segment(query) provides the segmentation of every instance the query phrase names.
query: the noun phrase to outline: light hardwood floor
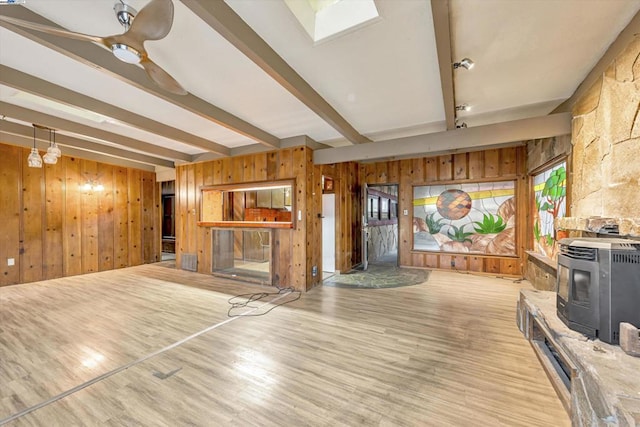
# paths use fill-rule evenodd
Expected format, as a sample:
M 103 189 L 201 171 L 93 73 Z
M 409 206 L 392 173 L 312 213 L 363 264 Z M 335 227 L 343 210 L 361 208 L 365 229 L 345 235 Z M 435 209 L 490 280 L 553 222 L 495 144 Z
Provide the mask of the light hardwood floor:
M 427 283 L 411 287 L 369 290 L 320 287 L 302 295 L 300 300 L 278 307 L 264 316 L 236 318 L 190 340 L 100 380 L 9 423 L 18 426 L 122 425 L 167 426 L 271 425 L 290 426 L 378 425 L 455 426 L 569 426 L 568 418 L 529 345 L 515 325 L 515 306 L 520 286 L 506 280 L 434 271 Z M 265 288 L 154 265 L 0 288 L 0 419 L 4 419 L 106 373 L 118 369 L 208 327 L 227 321 L 228 298 L 236 294 L 259 291 Z

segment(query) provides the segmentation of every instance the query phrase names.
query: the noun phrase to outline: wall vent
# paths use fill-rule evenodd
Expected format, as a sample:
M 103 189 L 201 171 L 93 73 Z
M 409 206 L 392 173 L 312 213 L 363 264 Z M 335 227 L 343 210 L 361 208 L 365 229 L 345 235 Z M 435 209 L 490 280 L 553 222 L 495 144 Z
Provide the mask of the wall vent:
M 612 262 L 619 264 L 640 264 L 640 254 L 618 253 L 612 253 Z
M 197 254 L 191 254 L 183 253 L 181 257 L 181 268 L 184 270 L 190 271 L 197 272 Z
M 574 246 L 564 244 L 560 244 L 560 253 L 570 258 L 575 259 L 579 259 L 591 261 L 597 261 L 597 249 L 593 248 Z

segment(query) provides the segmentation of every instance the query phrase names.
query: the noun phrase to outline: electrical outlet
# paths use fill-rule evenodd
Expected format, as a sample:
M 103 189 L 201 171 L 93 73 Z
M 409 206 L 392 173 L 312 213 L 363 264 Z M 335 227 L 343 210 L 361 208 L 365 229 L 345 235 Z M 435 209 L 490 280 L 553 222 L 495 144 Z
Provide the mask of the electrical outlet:
M 15 259 L 13 258 L 8 258 L 7 261 L 7 266 L 14 266 L 15 264 Z
M 406 209 L 403 210 L 403 215 L 406 216 L 408 216 L 408 210 Z

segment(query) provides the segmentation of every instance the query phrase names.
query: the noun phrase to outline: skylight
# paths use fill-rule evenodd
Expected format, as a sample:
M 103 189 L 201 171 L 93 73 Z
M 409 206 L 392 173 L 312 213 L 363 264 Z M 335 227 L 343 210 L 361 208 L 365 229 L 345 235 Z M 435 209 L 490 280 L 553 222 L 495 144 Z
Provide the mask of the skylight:
M 285 0 L 286 4 L 312 39 L 316 43 L 336 36 L 364 25 L 379 17 L 378 12 L 373 0 Z

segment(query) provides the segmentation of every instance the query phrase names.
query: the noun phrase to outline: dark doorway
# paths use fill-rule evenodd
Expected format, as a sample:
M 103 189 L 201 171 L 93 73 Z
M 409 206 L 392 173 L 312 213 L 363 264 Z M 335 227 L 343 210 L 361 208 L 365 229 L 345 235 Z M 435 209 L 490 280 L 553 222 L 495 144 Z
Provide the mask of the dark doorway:
M 366 186 L 365 208 L 363 214 L 365 229 L 363 246 L 366 246 L 364 265 L 370 264 L 398 266 L 398 184 L 388 184 L 386 185 L 370 185 Z
M 175 181 L 166 181 L 161 183 L 161 211 L 162 225 L 161 229 L 162 235 L 162 260 L 168 260 L 175 259 L 175 245 L 176 241 L 175 230 Z

